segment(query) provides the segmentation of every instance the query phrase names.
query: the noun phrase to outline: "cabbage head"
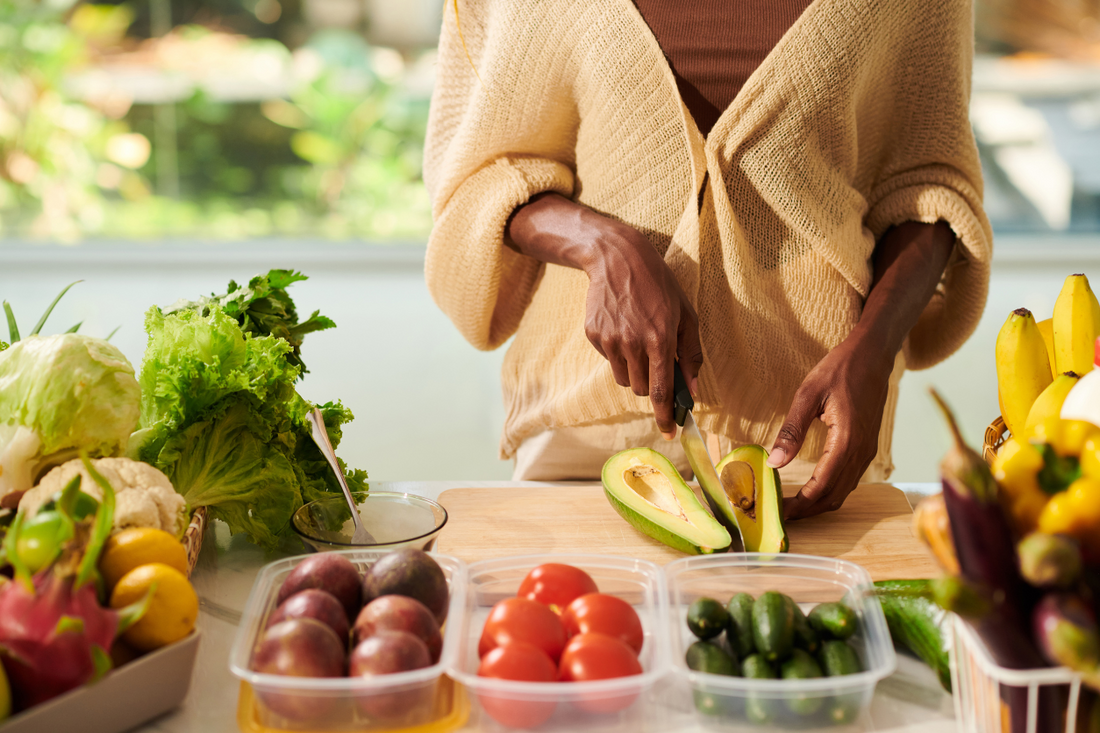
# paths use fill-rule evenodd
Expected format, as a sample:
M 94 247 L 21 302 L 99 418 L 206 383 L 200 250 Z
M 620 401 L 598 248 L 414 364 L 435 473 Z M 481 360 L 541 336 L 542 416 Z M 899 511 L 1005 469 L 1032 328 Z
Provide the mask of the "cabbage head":
M 71 333 L 51 336 L 28 336 L 0 352 L 0 499 L 9 493 L 29 490 L 46 471 L 75 457 L 82 448 L 92 457 L 115 456 L 123 452 L 140 416 L 140 389 L 132 366 L 119 349 L 102 339 Z

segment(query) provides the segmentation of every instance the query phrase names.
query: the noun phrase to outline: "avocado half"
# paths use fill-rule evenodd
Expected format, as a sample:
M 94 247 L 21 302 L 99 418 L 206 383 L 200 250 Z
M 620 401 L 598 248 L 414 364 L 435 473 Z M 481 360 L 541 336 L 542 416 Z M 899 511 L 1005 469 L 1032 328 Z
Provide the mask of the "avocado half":
M 607 460 L 602 471 L 602 481 L 609 503 L 627 522 L 643 533 L 671 547 L 690 554 L 707 554 L 724 551 L 731 545 L 731 537 L 727 529 L 713 518 L 684 481 L 673 464 L 664 456 L 652 449 L 639 447 L 621 451 Z
M 731 524 L 740 530 L 745 552 L 781 553 L 788 551 L 789 543 L 783 520 L 783 497 L 780 478 L 776 470 L 767 466 L 768 452 L 760 445 L 748 445 L 733 450 L 715 466 L 725 492 L 717 497 L 708 491 L 710 502 L 722 524 Z

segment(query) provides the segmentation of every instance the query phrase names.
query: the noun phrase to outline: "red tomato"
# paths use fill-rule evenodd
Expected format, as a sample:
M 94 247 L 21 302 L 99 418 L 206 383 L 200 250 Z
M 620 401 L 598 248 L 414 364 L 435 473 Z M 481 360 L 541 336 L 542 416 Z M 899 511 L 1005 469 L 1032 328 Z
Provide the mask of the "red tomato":
M 551 607 L 555 612 L 559 612 L 577 597 L 598 591 L 595 581 L 583 570 L 569 565 L 554 563 L 547 563 L 538 566 L 531 570 L 521 583 L 516 595 L 530 599 Z
M 578 597 L 568 605 L 560 617 L 569 638 L 580 634 L 594 632 L 618 638 L 632 648 L 636 654 L 640 653 L 644 639 L 643 628 L 639 616 L 631 605 L 618 597 L 599 593 L 593 593 Z
M 624 642 L 617 638 L 597 633 L 584 633 L 573 637 L 563 651 L 559 667 L 559 680 L 564 681 L 574 681 L 579 682 L 614 678 L 642 674 L 643 670 L 634 651 Z M 611 713 L 620 711 L 631 705 L 637 697 L 637 692 L 598 697 L 592 696 L 583 697 L 576 702 L 577 706 L 590 712 Z
M 478 647 L 479 658 L 484 656 L 498 646 L 504 646 L 515 641 L 530 643 L 543 651 L 556 662 L 559 658 L 566 641 L 565 631 L 558 616 L 546 606 L 525 598 L 513 597 L 500 601 L 492 608 L 486 621 Z
M 547 654 L 537 647 L 523 642 L 512 642 L 507 645 L 495 648 L 482 658 L 478 671 L 479 676 L 501 679 L 541 682 L 551 682 L 557 679 L 557 667 Z M 523 700 L 493 695 L 493 691 L 480 691 L 479 700 L 487 713 L 502 725 L 518 728 L 530 728 L 540 725 L 552 716 L 556 706 L 554 701 Z

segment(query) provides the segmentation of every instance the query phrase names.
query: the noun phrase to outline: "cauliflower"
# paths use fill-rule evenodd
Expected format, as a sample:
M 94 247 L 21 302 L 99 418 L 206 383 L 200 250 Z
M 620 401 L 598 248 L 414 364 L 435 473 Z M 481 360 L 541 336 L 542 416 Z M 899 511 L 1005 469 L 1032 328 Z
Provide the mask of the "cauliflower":
M 113 531 L 131 527 L 149 527 L 161 529 L 177 537 L 181 537 L 189 522 L 186 500 L 175 491 L 166 475 L 151 465 L 123 457 L 111 457 L 92 460 L 93 465 L 108 481 L 116 491 L 116 505 Z M 82 476 L 80 490 L 98 500 L 102 500 L 102 490 L 88 474 L 80 459 L 67 462 L 50 470 L 35 487 L 24 494 L 18 508 L 31 517 L 78 473 Z

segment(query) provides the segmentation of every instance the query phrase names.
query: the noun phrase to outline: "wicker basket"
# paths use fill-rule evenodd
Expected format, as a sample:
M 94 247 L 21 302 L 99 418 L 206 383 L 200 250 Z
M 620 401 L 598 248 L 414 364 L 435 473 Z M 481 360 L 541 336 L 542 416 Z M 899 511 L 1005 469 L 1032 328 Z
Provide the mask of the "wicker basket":
M 987 463 L 992 464 L 996 456 L 997 451 L 1009 436 L 1008 430 L 1003 420 L 1002 416 L 998 415 L 989 426 L 985 430 L 982 454 Z
M 187 554 L 188 568 L 188 575 L 193 573 L 202 546 L 207 520 L 207 507 L 199 507 L 192 515 L 190 523 L 186 530 L 182 540 Z

